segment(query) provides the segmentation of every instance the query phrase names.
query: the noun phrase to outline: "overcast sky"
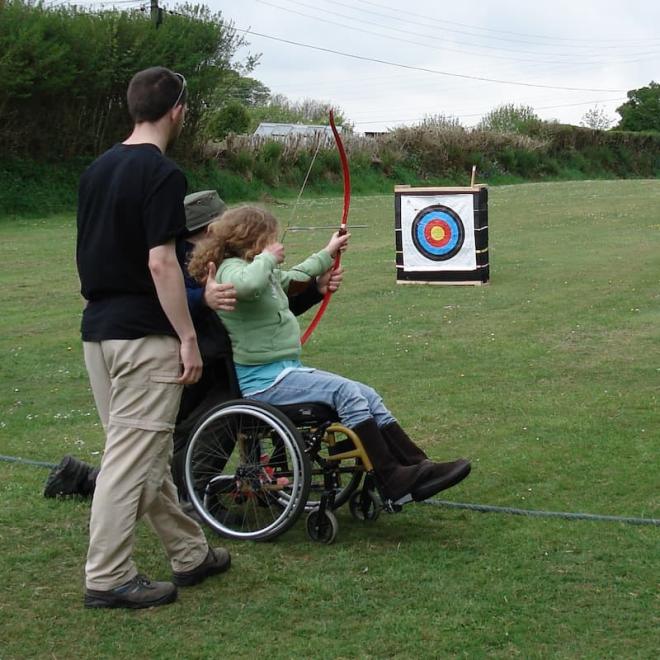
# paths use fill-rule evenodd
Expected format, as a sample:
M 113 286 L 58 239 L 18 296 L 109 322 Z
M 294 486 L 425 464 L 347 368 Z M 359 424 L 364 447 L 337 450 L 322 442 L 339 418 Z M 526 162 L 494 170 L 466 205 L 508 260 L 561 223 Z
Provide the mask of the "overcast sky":
M 660 1 L 651 0 L 476 0 L 472 2 L 436 0 L 207 0 L 206 4 L 234 22 L 236 29 L 251 29 L 249 48 L 238 52 L 239 59 L 249 51 L 263 54 L 253 75 L 275 92 L 296 100 L 307 98 L 328 101 L 342 109 L 357 131 L 380 130 L 402 124 L 413 124 L 428 115 L 444 114 L 457 117 L 465 127 L 476 124 L 482 115 L 505 102 L 532 106 L 541 118 L 579 124 L 586 111 L 598 105 L 613 121 L 620 119 L 615 110 L 626 98 L 626 91 L 660 80 Z M 273 38 L 305 44 L 314 48 L 277 41 Z

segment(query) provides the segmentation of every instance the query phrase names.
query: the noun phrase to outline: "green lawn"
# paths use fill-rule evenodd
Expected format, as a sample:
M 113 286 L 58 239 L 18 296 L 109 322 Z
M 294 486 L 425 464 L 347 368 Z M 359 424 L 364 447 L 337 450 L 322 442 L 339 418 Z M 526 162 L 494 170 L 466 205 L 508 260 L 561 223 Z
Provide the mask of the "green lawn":
M 499 187 L 490 190 L 491 284 L 484 287 L 396 286 L 393 250 L 393 195 L 354 198 L 350 222 L 370 227 L 355 230 L 345 259 L 346 281 L 305 350 L 307 363 L 374 384 L 410 433 L 435 458 L 471 457 L 474 471 L 466 482 L 442 495 L 443 499 L 532 509 L 657 518 L 660 433 L 658 395 L 660 377 L 660 180 L 556 183 Z M 0 600 L 0 658 L 174 657 L 365 658 L 495 657 L 552 658 L 656 658 L 660 652 L 658 609 L 659 527 L 483 514 L 418 504 L 364 526 L 341 509 L 338 541 L 330 547 L 308 541 L 302 522 L 273 543 L 226 543 L 235 558 L 230 573 L 183 592 L 173 606 L 140 612 L 83 610 L 82 579 L 88 509 L 86 502 L 44 500 L 41 491 L 46 469 L 0 461 L 0 526 L 2 593 Z M 74 261 L 75 223 L 73 214 L 38 219 L 0 218 L 0 258 L 3 287 L 0 315 L 0 454 L 56 462 L 67 452 L 98 464 L 103 442 L 83 364 L 78 332 L 80 305 Z M 340 198 L 302 199 L 292 224 L 323 225 L 339 222 Z M 136 551 L 139 568 L 154 578 L 167 578 L 168 564 L 154 536 L 141 526 Z M 288 264 L 325 244 L 324 231 L 287 234 Z M 285 225 L 292 207 L 273 206 Z

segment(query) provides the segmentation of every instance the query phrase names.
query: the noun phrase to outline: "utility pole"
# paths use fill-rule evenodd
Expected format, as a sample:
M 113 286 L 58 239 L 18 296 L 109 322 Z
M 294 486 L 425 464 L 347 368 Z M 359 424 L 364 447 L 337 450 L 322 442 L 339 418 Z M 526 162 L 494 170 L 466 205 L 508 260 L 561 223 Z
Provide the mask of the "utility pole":
M 162 9 L 158 5 L 158 0 L 150 0 L 150 14 L 152 22 L 157 29 L 162 22 Z

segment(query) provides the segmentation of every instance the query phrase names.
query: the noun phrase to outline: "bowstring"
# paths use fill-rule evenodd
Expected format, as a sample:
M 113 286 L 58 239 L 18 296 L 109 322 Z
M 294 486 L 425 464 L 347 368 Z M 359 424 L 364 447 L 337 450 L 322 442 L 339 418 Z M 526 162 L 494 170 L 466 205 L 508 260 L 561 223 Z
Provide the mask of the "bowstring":
M 325 139 L 325 135 L 320 135 L 317 141 L 317 145 L 303 182 L 291 213 L 282 235 L 280 239 L 280 243 L 283 243 L 286 235 L 295 217 L 296 211 L 310 175 L 321 146 L 322 141 Z

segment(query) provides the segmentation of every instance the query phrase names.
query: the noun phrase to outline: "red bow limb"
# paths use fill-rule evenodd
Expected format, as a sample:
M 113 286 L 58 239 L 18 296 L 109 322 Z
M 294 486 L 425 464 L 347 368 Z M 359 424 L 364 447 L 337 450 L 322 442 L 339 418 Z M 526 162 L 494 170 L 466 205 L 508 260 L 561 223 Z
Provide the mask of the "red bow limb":
M 342 218 L 338 233 L 345 234 L 347 230 L 347 223 L 350 206 L 351 192 L 350 172 L 347 158 L 344 146 L 334 121 L 334 115 L 332 110 L 330 110 L 329 117 L 330 125 L 340 157 L 343 175 L 343 186 L 344 194 Z M 325 312 L 333 293 L 328 289 L 325 294 L 322 302 L 316 314 L 307 328 L 301 337 L 301 345 L 304 345 L 317 326 Z M 341 253 L 338 251 L 332 267 L 334 271 L 339 267 L 341 259 Z

